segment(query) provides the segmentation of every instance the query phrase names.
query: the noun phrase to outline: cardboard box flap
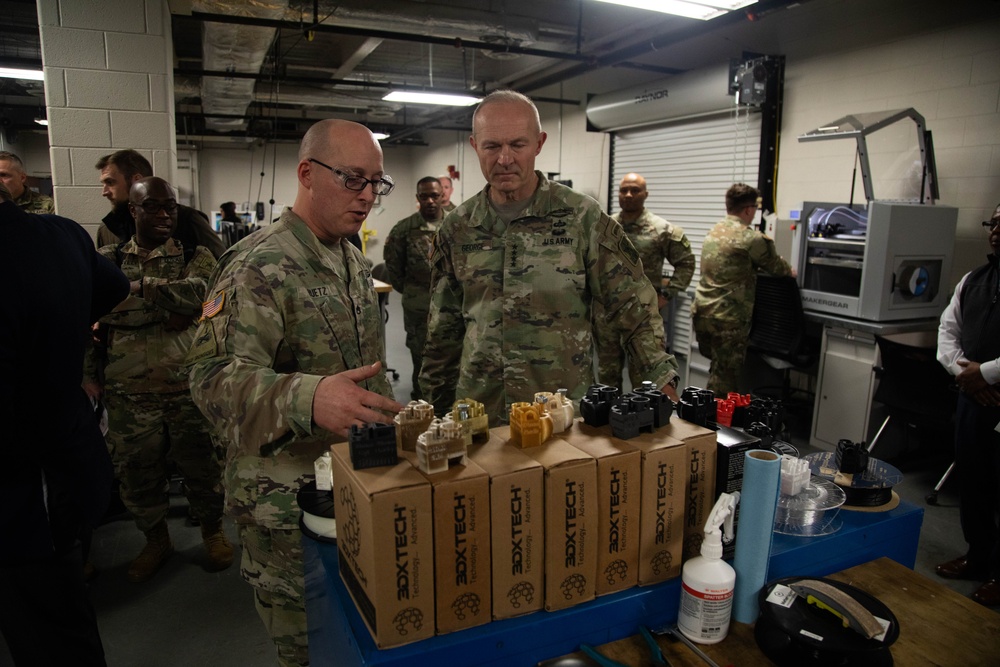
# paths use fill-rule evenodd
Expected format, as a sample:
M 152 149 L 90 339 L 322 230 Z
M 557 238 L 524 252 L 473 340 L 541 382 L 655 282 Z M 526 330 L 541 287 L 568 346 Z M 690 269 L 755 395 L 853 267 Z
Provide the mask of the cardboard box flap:
M 714 439 L 715 431 L 681 419 L 675 415 L 671 417 L 669 424 L 661 428 L 658 432 L 685 442 L 699 437 L 710 436 Z
M 489 441 L 483 444 L 470 446 L 469 450 L 470 454 L 474 454 L 474 459 L 477 464 L 492 474 L 494 470 L 501 470 L 506 473 L 532 469 L 539 465 L 537 461 L 523 453 L 520 449 L 495 433 L 491 432 Z

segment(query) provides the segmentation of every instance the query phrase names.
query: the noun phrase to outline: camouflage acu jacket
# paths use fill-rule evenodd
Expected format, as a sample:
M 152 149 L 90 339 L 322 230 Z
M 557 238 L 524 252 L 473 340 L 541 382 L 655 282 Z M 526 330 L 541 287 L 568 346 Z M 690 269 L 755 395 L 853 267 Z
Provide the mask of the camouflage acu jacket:
M 50 214 L 54 213 L 54 203 L 52 198 L 25 188 L 21 196 L 15 202 L 21 209 L 28 213 L 39 214 Z
M 645 274 L 653 286 L 667 298 L 673 299 L 678 292 L 682 292 L 687 289 L 694 274 L 696 262 L 690 243 L 681 227 L 674 225 L 644 209 L 639 218 L 633 221 L 621 222 L 621 212 L 617 213 L 611 218 L 620 223 L 640 256 Z M 661 289 L 663 282 L 663 260 L 667 260 L 673 269 L 668 286 Z
M 736 217 L 727 215 L 725 219 L 716 224 L 704 240 L 701 258 L 701 276 L 692 308 L 694 316 L 749 323 L 755 299 L 756 276 L 758 271 L 780 276 L 791 275 L 791 266 L 777 254 L 773 241 L 765 235 L 745 225 Z
M 664 352 L 664 334 L 653 288 L 644 277 L 638 255 L 619 224 L 613 222 L 592 198 L 550 181 L 537 171 L 539 186 L 521 217 L 506 226 L 488 203 L 488 187 L 450 213 L 439 231 L 433 260 L 432 294 L 421 386 L 428 400 L 438 408 L 451 405 L 455 397 L 470 397 L 485 404 L 492 425 L 506 421 L 511 401 L 530 401 L 536 391 L 567 388 L 572 399 L 579 399 L 594 381 L 591 319 L 593 302 L 602 302 L 608 321 L 619 328 L 621 338 L 642 374 L 662 386 L 676 375 L 676 360 Z
M 435 234 L 441 221 L 428 223 L 418 212 L 396 223 L 390 232 L 386 240 L 383 252 L 384 262 L 394 289 L 403 294 L 403 309 L 419 312 L 426 316 L 430 301 L 431 269 L 431 256 Z
M 287 208 L 279 221 L 237 243 L 223 257 L 212 279 L 199 328 L 189 354 L 192 397 L 228 447 L 224 478 L 228 511 L 237 521 L 284 529 L 297 527 L 299 511 L 294 498 L 299 487 L 313 475 L 313 461 L 338 437 L 312 424 L 312 399 L 321 378 L 384 359 L 382 323 L 367 259 L 346 239 L 329 247 L 323 245 L 300 218 Z M 366 388 L 391 398 L 391 388 L 383 374 L 364 383 Z
M 206 248 L 199 246 L 186 264 L 182 246 L 173 239 L 147 253 L 140 248 L 133 237 L 122 247 L 120 268 L 129 281 L 142 280 L 142 292 L 138 295 L 131 294 L 99 322 L 106 327 L 107 359 L 104 369 L 105 389 L 114 392 L 143 393 L 166 393 L 185 392 L 188 387 L 187 370 L 184 365 L 186 354 L 194 337 L 196 320 L 205 296 L 209 277 L 216 266 L 216 260 Z M 116 245 L 99 248 L 99 253 L 117 264 Z M 85 373 L 90 378 L 96 377 L 94 370 L 99 362 L 92 350 Z

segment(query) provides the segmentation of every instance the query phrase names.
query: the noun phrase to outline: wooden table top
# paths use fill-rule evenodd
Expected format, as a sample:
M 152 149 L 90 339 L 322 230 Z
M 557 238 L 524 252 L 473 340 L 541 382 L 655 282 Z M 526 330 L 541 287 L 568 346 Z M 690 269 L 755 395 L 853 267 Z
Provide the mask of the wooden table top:
M 391 284 L 373 278 L 374 285 L 376 293 L 388 293 L 392 292 L 392 288 Z
M 847 583 L 876 597 L 892 610 L 899 622 L 900 635 L 890 649 L 896 665 L 907 667 L 924 665 L 972 667 L 976 666 L 995 667 L 1000 663 L 1000 613 L 982 606 L 946 587 L 887 558 L 881 558 L 832 575 L 828 578 Z M 773 664 L 757 647 L 752 626 L 733 621 L 726 639 L 717 644 L 699 647 L 721 667 L 729 665 L 738 667 L 768 666 Z M 607 657 L 630 666 L 643 667 L 650 664 L 647 644 L 637 635 L 599 646 L 599 651 Z M 670 636 L 661 636 L 658 641 L 667 660 L 675 667 L 705 667 L 705 663 L 684 644 Z

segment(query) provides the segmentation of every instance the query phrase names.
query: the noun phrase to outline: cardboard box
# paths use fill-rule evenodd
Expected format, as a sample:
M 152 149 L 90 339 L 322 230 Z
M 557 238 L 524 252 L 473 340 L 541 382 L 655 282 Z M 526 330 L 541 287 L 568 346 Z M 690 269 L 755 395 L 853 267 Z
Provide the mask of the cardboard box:
M 596 590 L 597 558 L 597 495 L 596 463 L 593 457 L 557 437 L 539 446 L 520 450 L 545 467 L 545 608 L 550 611 L 567 608 L 594 599 Z M 505 442 L 510 440 L 508 427 L 497 427 L 493 432 Z
M 687 496 L 687 449 L 684 443 L 665 435 L 662 428 L 650 433 L 643 433 L 624 442 L 639 451 L 641 464 L 640 528 L 638 583 L 643 587 L 680 576 L 681 571 L 684 531 L 684 512 Z M 602 431 L 606 429 L 610 434 L 610 427 L 600 427 Z
M 741 430 L 722 426 L 717 432 L 717 457 L 714 495 L 716 500 L 721 493 L 729 493 L 742 491 L 743 474 L 746 451 L 758 448 L 760 444 L 760 439 L 750 435 Z M 735 554 L 735 539 L 730 542 L 723 542 L 723 559 L 732 559 Z M 734 515 L 734 536 L 738 526 L 740 506 L 738 503 Z
M 633 587 L 638 584 L 639 570 L 641 482 L 641 451 L 625 441 L 613 437 L 608 429 L 592 427 L 580 420 L 573 423 L 570 429 L 559 435 L 562 439 L 594 457 L 597 465 L 597 565 L 596 594 L 599 596 Z
M 540 610 L 544 607 L 545 541 L 544 520 L 544 469 L 540 463 L 492 434 L 487 444 L 470 446 L 468 456 L 488 473 L 490 478 L 490 506 L 493 618 L 498 620 Z
M 338 523 L 338 549 L 340 574 L 378 648 L 388 648 L 431 637 L 434 633 L 434 612 L 432 497 L 430 484 L 404 460 L 393 466 L 354 470 L 350 462 L 349 444 L 345 442 L 331 446 L 334 486 L 335 511 Z
M 714 505 L 715 499 L 716 451 L 716 433 L 712 430 L 683 420 L 675 415 L 671 417 L 670 424 L 656 431 L 685 443 L 687 447 L 687 497 L 684 510 L 684 540 L 683 559 L 700 556 L 700 547 L 703 540 L 705 522 Z
M 473 462 L 467 460 L 465 465 L 453 464 L 446 471 L 424 476 L 432 487 L 436 625 L 438 635 L 487 623 L 491 621 L 492 605 L 490 542 L 489 475 Z M 416 467 L 416 452 L 401 451 L 401 455 Z

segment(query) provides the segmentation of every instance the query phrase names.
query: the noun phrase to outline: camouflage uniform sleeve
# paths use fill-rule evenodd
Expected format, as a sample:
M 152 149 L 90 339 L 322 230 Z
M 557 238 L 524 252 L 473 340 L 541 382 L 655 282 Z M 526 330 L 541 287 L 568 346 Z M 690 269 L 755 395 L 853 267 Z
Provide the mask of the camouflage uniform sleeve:
M 773 241 L 765 235 L 754 231 L 755 235 L 749 246 L 749 256 L 754 267 L 775 276 L 786 276 L 791 274 L 791 266 L 777 252 Z
M 169 279 L 146 276 L 142 278 L 142 298 L 168 311 L 185 315 L 199 314 L 206 294 L 208 281 L 216 265 L 216 261 L 210 250 L 202 246 L 198 246 L 179 279 Z
M 397 223 L 390 232 L 386 240 L 383 250 L 383 258 L 388 274 L 390 283 L 397 292 L 403 293 L 405 279 L 406 255 L 406 242 L 405 235 L 401 230 L 402 223 Z
M 428 328 L 419 382 L 425 399 L 435 406 L 435 410 L 439 415 L 448 410 L 455 400 L 455 391 L 459 377 L 460 363 L 465 335 L 465 324 L 462 311 L 463 295 L 462 286 L 456 277 L 451 263 L 449 245 L 440 232 L 436 236 L 432 261 L 431 294 Z
M 594 226 L 595 237 L 590 246 L 596 249 L 594 260 L 589 263 L 589 280 L 593 297 L 602 302 L 605 322 L 618 327 L 623 347 L 627 350 L 630 360 L 630 373 L 634 361 L 635 373 L 661 387 L 678 375 L 676 359 L 664 351 L 665 336 L 661 317 L 657 307 L 656 291 L 643 273 L 638 254 L 620 225 L 612 223 L 611 219 L 601 212 L 601 221 Z
M 316 388 L 323 376 L 296 372 L 280 372 L 271 366 L 286 356 L 281 308 L 269 283 L 258 267 L 230 264 L 226 271 L 217 276 L 209 293 L 210 302 L 220 306 L 216 313 L 202 318 L 187 359 L 190 368 L 190 388 L 194 402 L 225 440 L 236 445 L 240 451 L 265 454 L 278 449 L 289 441 L 312 433 L 312 403 Z
M 673 226 L 672 230 L 665 236 L 664 256 L 673 268 L 669 286 L 666 289 L 666 296 L 670 299 L 675 298 L 678 293 L 686 290 L 690 284 L 695 271 L 696 261 L 688 239 L 680 227 Z

